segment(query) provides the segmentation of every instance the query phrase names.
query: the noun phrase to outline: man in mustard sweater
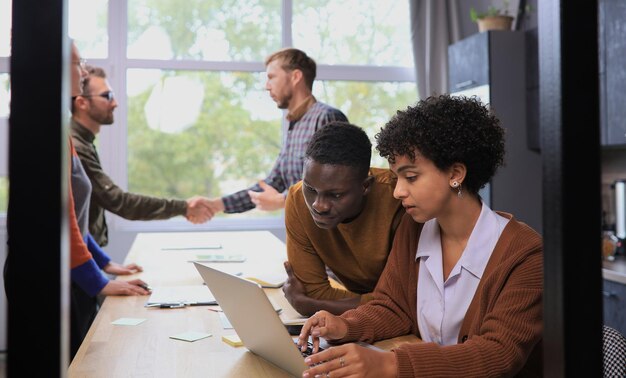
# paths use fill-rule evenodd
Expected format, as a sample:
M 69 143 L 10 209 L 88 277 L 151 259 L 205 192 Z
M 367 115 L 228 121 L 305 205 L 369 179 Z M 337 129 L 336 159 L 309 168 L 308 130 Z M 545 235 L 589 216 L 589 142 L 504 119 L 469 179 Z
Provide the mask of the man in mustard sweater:
M 293 185 L 290 189 L 286 200 L 285 215 L 288 261 L 284 264 L 289 277 L 283 288 L 286 298 L 299 313 L 307 316 L 323 309 L 335 314 L 340 314 L 372 299 L 372 292 L 386 263 L 396 229 L 403 213 L 401 202 L 393 198 L 396 177 L 387 169 L 370 168 L 371 144 L 367 135 L 361 128 L 344 122 L 332 122 L 315 133 L 305 153 L 303 180 Z M 329 274 L 344 287 L 331 284 Z

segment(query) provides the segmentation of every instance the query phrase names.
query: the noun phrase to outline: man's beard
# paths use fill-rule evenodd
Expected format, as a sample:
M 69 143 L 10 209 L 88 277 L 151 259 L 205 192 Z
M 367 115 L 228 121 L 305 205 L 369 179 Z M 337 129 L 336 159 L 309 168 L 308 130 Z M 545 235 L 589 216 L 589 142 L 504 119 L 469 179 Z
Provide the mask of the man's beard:
M 288 109 L 290 103 L 293 97 L 291 93 L 290 93 L 284 97 L 280 102 L 277 102 L 277 107 L 280 109 Z
M 89 115 L 92 119 L 101 125 L 110 125 L 114 123 L 114 117 L 113 112 L 95 112 L 91 111 Z

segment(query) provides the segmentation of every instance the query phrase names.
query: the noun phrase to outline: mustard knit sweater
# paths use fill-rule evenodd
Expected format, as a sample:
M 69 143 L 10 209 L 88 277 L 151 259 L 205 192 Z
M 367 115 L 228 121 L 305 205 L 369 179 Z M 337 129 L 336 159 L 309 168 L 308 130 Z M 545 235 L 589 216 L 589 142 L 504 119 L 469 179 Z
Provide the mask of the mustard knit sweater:
M 361 296 L 361 304 L 372 298 L 371 294 L 383 270 L 392 245 L 394 235 L 404 212 L 401 202 L 393 197 L 393 191 L 395 187 L 395 177 L 388 169 L 370 168 L 370 174 L 375 178 L 363 209 L 356 219 L 330 230 L 317 227 L 310 214 L 302 193 L 302 182 L 293 185 L 290 189 L 287 197 L 285 210 L 286 240 L 288 259 L 297 278 L 303 282 L 307 296 L 317 299 L 334 300 Z M 346 289 L 332 287 L 328 279 L 326 267 L 330 268 Z

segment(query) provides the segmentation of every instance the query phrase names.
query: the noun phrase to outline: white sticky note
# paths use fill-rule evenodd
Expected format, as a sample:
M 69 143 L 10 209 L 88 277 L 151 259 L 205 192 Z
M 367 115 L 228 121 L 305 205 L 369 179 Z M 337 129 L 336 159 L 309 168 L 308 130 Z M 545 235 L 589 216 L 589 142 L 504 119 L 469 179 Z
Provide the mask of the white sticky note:
M 212 334 L 202 332 L 188 331 L 190 332 L 186 332 L 176 335 L 170 336 L 170 338 L 180 340 L 191 342 L 212 336 Z
M 134 326 L 142 323 L 147 319 L 143 318 L 119 318 L 110 324 L 117 325 Z
M 226 316 L 223 312 L 220 312 L 219 315 L 220 321 L 222 325 L 223 329 L 233 329 L 233 327 L 232 325 Z

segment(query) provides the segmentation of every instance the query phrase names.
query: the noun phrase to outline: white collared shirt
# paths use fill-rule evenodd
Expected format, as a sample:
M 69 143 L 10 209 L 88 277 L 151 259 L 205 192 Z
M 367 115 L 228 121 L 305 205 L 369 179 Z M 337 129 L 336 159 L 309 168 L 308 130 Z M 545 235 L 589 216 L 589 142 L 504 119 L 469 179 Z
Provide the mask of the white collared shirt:
M 421 339 L 427 342 L 435 342 L 441 345 L 450 345 L 457 344 L 459 333 L 465 314 L 474 295 L 488 261 L 499 238 L 509 219 L 500 216 L 483 203 L 480 215 L 468 240 L 466 247 L 459 260 L 450 273 L 448 278 L 444 283 L 443 276 L 442 251 L 439 225 L 436 218 L 425 223 L 419 238 L 416 259 L 421 259 L 417 287 L 417 316 Z

